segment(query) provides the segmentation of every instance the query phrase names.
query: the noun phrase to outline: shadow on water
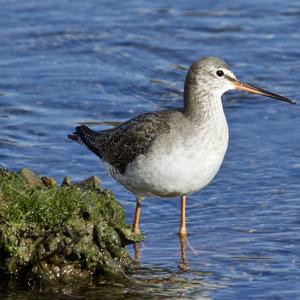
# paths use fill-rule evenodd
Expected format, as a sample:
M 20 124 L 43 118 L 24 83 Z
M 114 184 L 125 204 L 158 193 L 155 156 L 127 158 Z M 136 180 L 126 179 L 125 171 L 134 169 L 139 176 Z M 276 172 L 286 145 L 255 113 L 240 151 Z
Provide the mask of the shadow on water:
M 44 286 L 36 287 L 37 286 L 26 287 L 7 278 L 1 278 L 0 291 L 2 300 L 8 300 L 51 299 L 99 299 L 100 294 L 102 299 L 150 299 L 181 298 L 212 299 L 210 296 L 210 291 L 225 287 L 222 286 L 206 283 L 204 279 L 212 274 L 207 272 L 195 271 L 191 270 L 187 271 L 180 268 L 176 270 L 165 269 L 158 266 L 150 266 L 144 267 L 136 263 L 128 273 L 128 279 L 121 280 L 116 281 L 108 278 L 100 278 L 88 285 L 82 285 L 80 282 L 67 285 Z
M 128 271 L 125 279 L 117 279 L 101 277 L 93 280 L 90 284 L 78 282 L 73 282 L 66 285 L 46 285 L 39 286 L 27 284 L 25 285 L 7 276 L 0 277 L 0 292 L 2 300 L 15 300 L 44 299 L 46 300 L 55 298 L 58 299 L 99 299 L 100 294 L 102 299 L 158 299 L 171 298 L 211 299 L 209 291 L 226 288 L 224 286 L 207 282 L 207 278 L 211 277 L 214 274 L 211 272 L 195 270 L 189 268 L 186 250 L 188 248 L 196 255 L 198 255 L 196 251 L 185 238 L 179 238 L 179 244 L 181 256 L 178 260 L 178 268 L 173 269 L 162 267 L 158 265 L 151 265 L 145 266 L 139 262 L 141 255 L 141 248 L 147 247 L 142 243 L 133 245 L 135 256 L 135 261 Z

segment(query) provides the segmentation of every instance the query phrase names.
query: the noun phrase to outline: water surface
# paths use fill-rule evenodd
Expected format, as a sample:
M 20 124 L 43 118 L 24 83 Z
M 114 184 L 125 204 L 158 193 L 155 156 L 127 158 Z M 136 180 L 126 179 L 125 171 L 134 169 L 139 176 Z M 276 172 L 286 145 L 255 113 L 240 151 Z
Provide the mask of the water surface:
M 14 170 L 27 166 L 42 175 L 54 176 L 59 182 L 67 174 L 77 181 L 94 174 L 100 177 L 104 186 L 113 190 L 127 212 L 128 222 L 132 221 L 134 210 L 134 197 L 107 176 L 96 157 L 77 144 L 69 142 L 66 137 L 80 121 L 123 121 L 145 112 L 181 106 L 182 92 L 186 70 L 193 60 L 206 55 L 222 57 L 241 79 L 293 98 L 299 98 L 300 66 L 300 1 L 292 0 L 284 3 L 278 0 L 245 2 L 237 1 L 123 1 L 31 1 L 1 1 L 0 20 L 0 163 Z M 238 92 L 229 92 L 222 98 L 230 129 L 230 144 L 223 166 L 214 181 L 204 190 L 189 197 L 187 208 L 187 223 L 189 232 L 187 252 L 189 271 L 182 271 L 178 266 L 180 262 L 180 243 L 176 234 L 179 224 L 179 200 L 146 199 L 142 207 L 141 226 L 146 238 L 141 248 L 140 263 L 132 272 L 130 282 L 112 284 L 103 282 L 101 286 L 81 288 L 58 288 L 54 291 L 32 291 L 2 284 L 0 298 L 24 299 L 83 298 L 97 299 L 104 296 L 116 299 L 122 297 L 135 298 L 176 297 L 204 299 L 300 299 L 300 200 L 299 107 Z

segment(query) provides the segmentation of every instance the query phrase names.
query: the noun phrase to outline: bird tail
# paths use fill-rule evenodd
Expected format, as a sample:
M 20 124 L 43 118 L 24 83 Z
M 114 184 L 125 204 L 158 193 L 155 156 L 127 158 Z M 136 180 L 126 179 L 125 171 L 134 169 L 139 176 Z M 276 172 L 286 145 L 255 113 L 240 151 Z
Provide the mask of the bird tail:
M 72 134 L 68 135 L 68 138 L 85 146 L 97 155 L 100 156 L 99 150 L 97 146 L 97 138 L 100 134 L 98 132 L 94 131 L 85 125 L 80 125 L 75 128 L 75 132 Z

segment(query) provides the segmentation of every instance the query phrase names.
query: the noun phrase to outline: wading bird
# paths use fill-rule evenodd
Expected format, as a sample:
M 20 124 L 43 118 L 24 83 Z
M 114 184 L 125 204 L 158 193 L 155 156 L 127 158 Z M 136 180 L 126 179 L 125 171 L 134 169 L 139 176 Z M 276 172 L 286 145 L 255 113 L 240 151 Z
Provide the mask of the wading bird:
M 215 57 L 205 57 L 193 63 L 188 72 L 185 80 L 183 108 L 150 112 L 136 117 L 114 128 L 101 131 L 94 131 L 84 125 L 78 126 L 73 134 L 69 138 L 84 145 L 101 159 L 112 177 L 135 195 L 136 201 L 136 208 L 133 226 L 134 232 L 139 232 L 139 222 L 142 199 L 147 196 L 156 196 L 164 198 L 181 196 L 181 219 L 179 233 L 181 237 L 185 237 L 187 233 L 186 229 L 185 210 L 187 196 L 204 188 L 214 178 L 222 163 L 228 144 L 228 128 L 221 100 L 221 96 L 228 90 L 237 89 L 295 104 L 295 101 L 248 84 L 238 80 L 223 60 Z

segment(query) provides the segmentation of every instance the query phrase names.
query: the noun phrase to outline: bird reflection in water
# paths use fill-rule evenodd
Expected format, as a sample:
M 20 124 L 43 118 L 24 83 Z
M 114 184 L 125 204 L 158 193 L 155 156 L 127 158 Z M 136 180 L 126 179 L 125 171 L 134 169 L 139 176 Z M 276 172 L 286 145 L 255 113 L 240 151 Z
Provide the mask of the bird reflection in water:
M 186 236 L 179 236 L 180 252 L 180 261 L 178 266 L 180 270 L 184 271 L 188 271 L 189 269 L 187 257 L 187 247 L 193 254 L 193 255 L 197 256 L 198 254 L 197 250 L 193 247 L 189 241 Z M 142 242 L 140 247 L 139 243 L 135 243 L 133 244 L 134 254 L 134 258 L 137 263 L 141 262 L 140 261 L 141 255 L 141 248 L 147 248 L 143 242 Z

